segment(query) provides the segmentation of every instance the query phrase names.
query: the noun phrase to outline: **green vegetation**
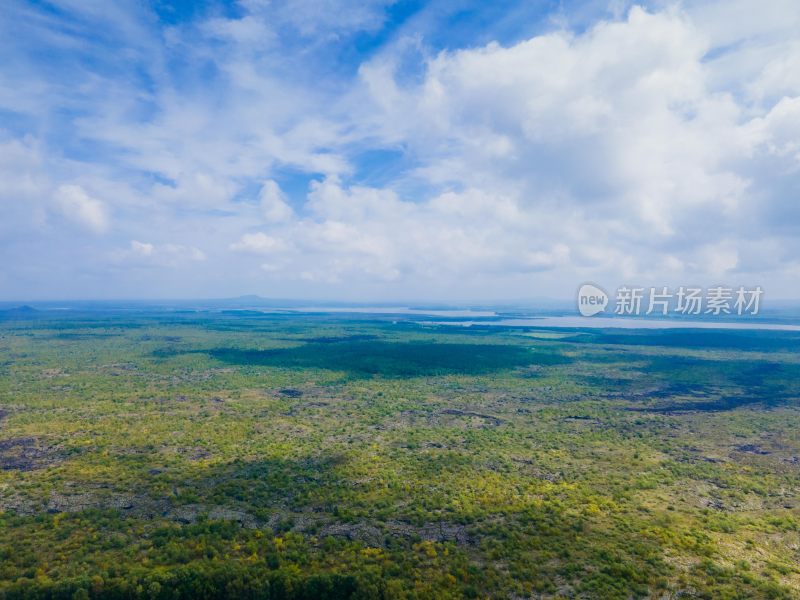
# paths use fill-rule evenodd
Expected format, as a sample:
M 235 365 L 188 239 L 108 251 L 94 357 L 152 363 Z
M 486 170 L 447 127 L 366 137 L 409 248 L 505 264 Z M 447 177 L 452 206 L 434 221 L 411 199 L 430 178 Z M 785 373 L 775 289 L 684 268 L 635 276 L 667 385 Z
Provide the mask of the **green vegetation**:
M 607 332 L 461 328 L 349 317 L 144 312 L 135 314 L 79 315 L 0 322 L 0 598 L 294 598 L 633 598 L 638 597 L 793 598 L 800 597 L 800 337 L 782 332 Z

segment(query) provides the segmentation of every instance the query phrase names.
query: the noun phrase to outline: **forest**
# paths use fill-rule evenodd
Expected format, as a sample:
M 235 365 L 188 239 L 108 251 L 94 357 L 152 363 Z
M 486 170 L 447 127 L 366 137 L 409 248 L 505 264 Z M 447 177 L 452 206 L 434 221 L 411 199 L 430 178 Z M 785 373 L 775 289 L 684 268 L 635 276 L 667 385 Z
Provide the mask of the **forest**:
M 612 330 L 448 326 L 417 317 L 138 310 L 134 311 L 10 312 L 0 319 L 0 598 L 273 599 L 626 598 L 800 598 L 800 334 L 780 331 Z

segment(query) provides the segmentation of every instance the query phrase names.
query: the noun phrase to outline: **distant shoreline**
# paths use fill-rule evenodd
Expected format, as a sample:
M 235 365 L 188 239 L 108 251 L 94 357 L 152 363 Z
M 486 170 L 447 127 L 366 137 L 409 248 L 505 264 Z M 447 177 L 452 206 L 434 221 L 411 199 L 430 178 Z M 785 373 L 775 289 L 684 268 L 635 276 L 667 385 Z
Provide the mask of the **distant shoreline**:
M 708 329 L 739 330 L 800 331 L 800 325 L 773 323 L 762 323 L 751 320 L 744 322 L 718 321 L 698 321 L 686 320 L 680 321 L 663 319 L 638 319 L 582 317 L 548 317 L 530 318 L 509 318 L 490 321 L 447 321 L 425 322 L 431 324 L 469 327 L 474 326 L 496 326 L 542 328 L 597 329 Z

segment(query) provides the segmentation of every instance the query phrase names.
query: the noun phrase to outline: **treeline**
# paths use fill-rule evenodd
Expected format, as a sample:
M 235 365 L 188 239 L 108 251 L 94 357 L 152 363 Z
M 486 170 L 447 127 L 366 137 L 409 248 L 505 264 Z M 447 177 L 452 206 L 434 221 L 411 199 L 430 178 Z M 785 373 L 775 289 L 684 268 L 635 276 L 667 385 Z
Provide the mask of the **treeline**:
M 51 582 L 32 579 L 19 579 L 0 594 L 4 600 L 198 600 L 238 599 L 247 600 L 339 600 L 376 599 L 387 597 L 386 586 L 377 578 L 368 574 L 348 575 L 329 573 L 305 575 L 291 569 L 275 571 L 236 564 L 218 565 L 199 565 L 195 564 L 137 574 L 132 572 L 111 577 L 102 575 L 84 576 L 57 582 Z

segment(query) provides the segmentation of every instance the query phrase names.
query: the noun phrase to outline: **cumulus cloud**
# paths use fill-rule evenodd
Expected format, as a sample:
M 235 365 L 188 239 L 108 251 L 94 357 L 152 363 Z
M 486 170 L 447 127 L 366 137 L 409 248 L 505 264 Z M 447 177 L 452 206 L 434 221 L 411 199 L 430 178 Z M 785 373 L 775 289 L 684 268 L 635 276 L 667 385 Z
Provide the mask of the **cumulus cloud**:
M 738 127 L 739 110 L 729 97 L 709 89 L 701 62 L 709 47 L 703 36 L 681 14 L 651 14 L 634 7 L 626 21 L 600 24 L 580 37 L 565 31 L 539 36 L 510 47 L 491 44 L 483 48 L 441 53 L 429 62 L 424 82 L 387 100 L 380 85 L 372 85 L 378 71 L 380 81 L 393 64 L 380 61 L 362 68 L 363 79 L 384 111 L 381 121 L 390 124 L 388 135 L 410 141 L 426 157 L 419 174 L 435 182 L 507 188 L 503 180 L 518 181 L 534 203 L 549 194 L 584 204 L 596 203 L 595 212 L 628 210 L 637 227 L 644 225 L 653 233 L 668 234 L 675 228 L 675 211 L 700 204 L 733 202 L 745 184 L 725 162 L 748 148 Z
M 277 223 L 289 220 L 294 216 L 292 208 L 289 205 L 285 196 L 277 183 L 273 180 L 267 180 L 262 187 L 259 196 L 259 200 L 262 213 L 266 221 L 272 223 Z
M 59 186 L 55 193 L 54 197 L 56 204 L 64 216 L 76 223 L 95 233 L 103 233 L 107 231 L 110 225 L 110 220 L 107 207 L 103 202 L 90 196 L 81 186 L 67 184 Z
M 530 214 L 524 214 L 513 200 L 494 197 L 475 191 L 460 193 L 448 192 L 424 202 L 407 202 L 391 191 L 365 187 L 345 187 L 335 176 L 313 183 L 307 199 L 307 215 L 270 230 L 270 235 L 262 232 L 246 234 L 230 246 L 233 250 L 279 258 L 266 264 L 265 270 L 289 277 L 301 277 L 306 280 L 335 282 L 370 279 L 393 281 L 403 278 L 467 277 L 477 273 L 533 272 L 556 268 L 568 263 L 570 252 L 567 243 L 540 241 L 545 224 Z
M 778 158 L 785 159 L 784 164 L 789 171 L 795 171 L 800 170 L 800 96 L 791 98 L 785 96 L 773 107 L 765 117 L 753 121 L 750 128 L 756 143 L 766 152 Z
M 285 249 L 285 243 L 281 240 L 274 237 L 270 237 L 263 233 L 258 232 L 254 233 L 244 234 L 239 241 L 231 244 L 231 249 L 235 251 L 246 252 L 257 254 L 268 254 Z
M 149 243 L 140 242 L 134 239 L 131 243 L 131 252 L 135 255 L 146 257 L 152 256 L 155 250 L 154 245 Z
M 174 268 L 194 262 L 201 262 L 207 259 L 206 254 L 196 247 L 170 243 L 156 245 L 152 243 L 132 240 L 127 249 L 114 251 L 111 256 L 118 264 L 128 264 L 142 266 L 156 266 Z
M 433 185 L 482 190 L 497 211 L 497 216 L 483 216 L 482 227 L 487 228 L 507 214 L 518 214 L 519 222 L 556 217 L 553 227 L 537 233 L 554 243 L 593 248 L 592 253 L 570 252 L 573 268 L 594 263 L 598 255 L 616 258 L 627 254 L 625 277 L 649 277 L 652 264 L 667 252 L 689 257 L 714 243 L 729 246 L 769 231 L 770 222 L 754 221 L 746 203 L 776 187 L 774 181 L 745 166 L 764 152 L 796 160 L 796 98 L 783 97 L 761 117 L 753 114 L 759 108 L 736 99 L 730 82 L 719 82 L 714 63 L 707 60 L 716 32 L 703 31 L 688 13 L 673 8 L 655 14 L 634 6 L 623 20 L 601 22 L 580 36 L 565 30 L 537 36 L 508 47 L 493 42 L 480 48 L 441 52 L 428 60 L 421 83 L 403 86 L 397 69 L 402 57 L 389 53 L 362 66 L 360 74 L 386 143 L 409 144 L 421 158 L 416 175 Z M 707 260 L 706 272 L 720 275 L 736 266 L 729 260 Z M 780 69 L 788 58 L 781 56 L 767 67 Z M 783 204 L 790 200 L 781 195 L 771 200 Z

